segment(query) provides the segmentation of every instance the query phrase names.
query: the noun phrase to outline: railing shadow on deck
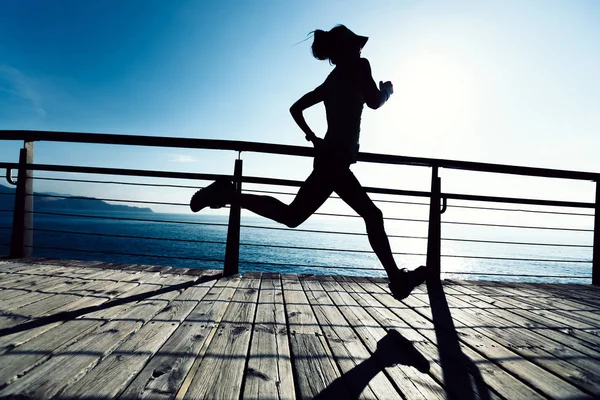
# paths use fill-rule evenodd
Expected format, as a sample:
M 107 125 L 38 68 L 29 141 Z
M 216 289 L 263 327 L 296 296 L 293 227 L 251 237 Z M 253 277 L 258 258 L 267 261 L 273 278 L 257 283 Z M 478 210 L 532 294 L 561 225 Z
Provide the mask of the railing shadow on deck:
M 363 361 L 352 369 L 335 380 L 327 387 L 313 398 L 319 400 L 344 398 L 345 399 L 358 399 L 371 380 L 379 373 L 387 367 L 398 365 L 404 365 L 414 367 L 421 372 L 426 374 L 429 370 L 429 363 L 425 357 L 417 350 L 409 340 L 405 338 L 398 332 L 394 330 L 389 330 L 387 334 L 377 343 L 376 351 L 367 359 Z
M 458 337 L 441 282 L 437 280 L 429 280 L 427 284 L 427 289 L 434 327 L 445 388 L 449 399 L 469 400 L 473 399 L 490 400 L 490 395 L 488 387 L 475 363 L 462 353 Z
M 34 319 L 12 327 L 0 329 L 0 337 L 21 332 L 57 322 L 71 320 L 86 314 L 129 303 L 141 301 L 159 295 L 175 291 L 183 290 L 196 285 L 221 278 L 223 274 L 219 273 L 218 274 L 203 276 L 197 279 L 179 284 L 166 286 L 162 288 L 125 297 L 112 299 L 99 305 L 85 307 L 69 311 L 66 311 Z

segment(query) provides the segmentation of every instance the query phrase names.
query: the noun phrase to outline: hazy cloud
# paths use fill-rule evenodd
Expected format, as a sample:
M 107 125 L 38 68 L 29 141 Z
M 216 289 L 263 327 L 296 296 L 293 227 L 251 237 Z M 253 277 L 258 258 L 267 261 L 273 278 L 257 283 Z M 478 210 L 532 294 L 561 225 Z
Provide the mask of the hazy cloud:
M 40 93 L 36 88 L 36 83 L 34 79 L 23 74 L 22 72 L 15 68 L 5 64 L 0 64 L 0 91 L 5 92 L 20 98 L 29 104 L 29 105 L 39 117 L 44 117 L 46 112 L 42 105 L 42 97 Z
M 171 161 L 174 162 L 185 163 L 189 163 L 198 162 L 196 161 L 198 160 L 191 156 L 187 155 L 178 154 L 175 154 L 171 155 Z

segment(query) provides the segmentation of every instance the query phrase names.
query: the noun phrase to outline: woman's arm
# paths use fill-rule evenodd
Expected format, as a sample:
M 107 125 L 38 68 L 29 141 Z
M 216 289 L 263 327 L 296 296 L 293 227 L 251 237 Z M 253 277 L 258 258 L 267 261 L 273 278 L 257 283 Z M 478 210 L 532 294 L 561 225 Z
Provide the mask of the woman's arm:
M 323 89 L 323 84 L 314 90 L 304 95 L 290 107 L 290 112 L 294 120 L 306 136 L 306 140 L 312 141 L 317 138 L 315 134 L 308 125 L 303 115 L 303 111 L 308 108 L 324 100 Z
M 359 66 L 359 74 L 358 79 L 361 92 L 368 107 L 376 109 L 382 106 L 389 98 L 393 92 L 393 87 L 391 82 L 380 82 L 379 90 L 372 76 L 371 68 L 368 59 L 361 59 Z

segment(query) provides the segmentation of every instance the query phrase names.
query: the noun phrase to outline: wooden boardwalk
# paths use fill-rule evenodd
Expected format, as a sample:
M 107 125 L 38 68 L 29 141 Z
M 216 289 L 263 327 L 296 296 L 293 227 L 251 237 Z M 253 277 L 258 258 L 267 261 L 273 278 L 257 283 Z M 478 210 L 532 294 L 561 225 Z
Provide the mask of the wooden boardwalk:
M 255 274 L 222 278 L 218 271 L 180 270 L 147 266 L 49 260 L 23 260 L 18 262 L 0 261 L 0 398 L 121 399 L 153 398 L 160 399 L 287 399 L 304 398 L 337 399 L 423 399 L 452 398 L 461 399 L 600 398 L 600 288 L 581 285 L 566 285 L 444 281 L 442 285 L 424 285 L 402 303 L 389 296 L 384 280 L 346 277 Z

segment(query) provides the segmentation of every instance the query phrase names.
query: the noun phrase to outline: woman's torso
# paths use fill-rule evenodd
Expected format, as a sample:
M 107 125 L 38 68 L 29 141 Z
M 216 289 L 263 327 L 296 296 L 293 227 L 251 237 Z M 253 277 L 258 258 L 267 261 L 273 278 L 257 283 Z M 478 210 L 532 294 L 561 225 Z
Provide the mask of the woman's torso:
M 324 102 L 326 110 L 328 129 L 324 138 L 325 144 L 328 148 L 344 159 L 348 159 L 350 163 L 356 162 L 359 147 L 360 125 L 363 106 L 365 102 L 359 86 L 357 77 L 358 71 L 354 65 L 341 67 L 337 66 L 330 74 L 324 83 L 325 95 Z

